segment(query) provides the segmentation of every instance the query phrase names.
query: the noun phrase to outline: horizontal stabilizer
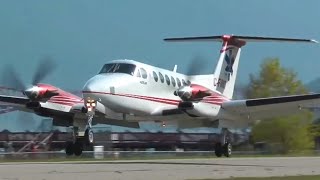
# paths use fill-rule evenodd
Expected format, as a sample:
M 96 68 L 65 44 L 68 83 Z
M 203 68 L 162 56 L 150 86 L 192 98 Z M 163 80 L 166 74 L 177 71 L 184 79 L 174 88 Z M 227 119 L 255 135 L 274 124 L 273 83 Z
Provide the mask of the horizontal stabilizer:
M 319 42 L 313 39 L 307 39 L 287 38 L 283 38 L 267 37 L 251 36 L 247 36 L 227 35 L 222 35 L 220 36 L 210 36 L 192 37 L 172 38 L 168 38 L 164 39 L 164 41 L 173 42 L 183 42 L 183 41 L 187 42 L 191 41 L 189 42 L 195 41 L 193 42 L 209 41 L 213 41 L 222 42 L 228 39 L 234 38 L 235 39 L 242 40 L 248 42 L 296 42 L 313 43 L 317 43 Z

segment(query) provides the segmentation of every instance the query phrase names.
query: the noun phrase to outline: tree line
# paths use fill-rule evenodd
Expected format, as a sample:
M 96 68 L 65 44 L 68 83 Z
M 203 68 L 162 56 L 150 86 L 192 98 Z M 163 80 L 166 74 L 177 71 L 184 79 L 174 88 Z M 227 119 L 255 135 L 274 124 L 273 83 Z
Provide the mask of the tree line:
M 272 150 L 280 153 L 288 153 L 291 151 L 300 151 L 314 148 L 314 139 L 316 136 L 320 136 L 320 127 L 319 123 L 314 123 L 313 113 L 307 110 L 304 110 L 297 114 L 284 117 L 280 117 L 267 119 L 257 122 L 252 128 L 251 133 L 253 142 L 264 142 L 268 144 Z M 301 80 L 298 79 L 297 74 L 294 70 L 288 68 L 282 67 L 278 58 L 269 58 L 264 60 L 260 67 L 260 70 L 258 74 L 250 74 L 248 85 L 242 89 L 244 97 L 249 99 L 254 98 L 260 98 L 278 96 L 283 96 L 309 93 L 308 90 L 304 85 Z

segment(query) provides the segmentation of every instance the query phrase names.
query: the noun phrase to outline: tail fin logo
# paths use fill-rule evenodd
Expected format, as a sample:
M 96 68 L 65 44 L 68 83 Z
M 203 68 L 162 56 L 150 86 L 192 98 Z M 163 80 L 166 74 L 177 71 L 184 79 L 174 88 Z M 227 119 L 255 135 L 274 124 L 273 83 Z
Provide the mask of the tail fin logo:
M 225 54 L 225 58 L 224 58 L 227 64 L 226 69 L 225 67 L 225 71 L 228 73 L 231 73 L 232 75 L 233 71 L 233 66 L 235 59 L 236 58 L 232 57 L 232 49 L 230 49 L 229 48 L 228 53 Z

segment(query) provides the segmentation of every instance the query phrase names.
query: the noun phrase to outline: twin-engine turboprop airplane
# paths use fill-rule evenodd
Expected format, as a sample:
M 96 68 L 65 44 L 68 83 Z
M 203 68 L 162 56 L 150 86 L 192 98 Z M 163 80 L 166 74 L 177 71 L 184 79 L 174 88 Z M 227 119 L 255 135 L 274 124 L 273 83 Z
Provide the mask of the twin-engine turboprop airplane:
M 295 113 L 304 106 L 311 106 L 316 103 L 320 103 L 320 94 L 312 94 L 241 100 L 232 100 L 239 62 L 241 48 L 248 42 L 299 42 L 316 43 L 316 40 L 281 38 L 258 37 L 244 36 L 225 35 L 221 36 L 198 37 L 176 38 L 170 38 L 164 40 L 170 42 L 215 41 L 222 42 L 222 47 L 220 51 L 220 56 L 215 70 L 213 74 L 189 76 L 176 72 L 176 66 L 173 71 L 163 69 L 131 60 L 116 60 L 105 64 L 97 75 L 88 80 L 83 89 L 83 95 L 85 103 L 85 109 L 89 115 L 87 128 L 91 127 L 92 118 L 97 114 L 128 122 L 153 121 L 160 121 L 164 124 L 174 124 L 181 128 L 200 127 L 219 127 L 224 129 L 220 144 L 216 142 L 215 152 L 218 157 L 224 155 L 228 157 L 231 153 L 231 145 L 228 138 L 227 128 L 240 128 L 247 127 L 256 120 Z M 89 133 L 91 141 L 93 141 L 93 135 L 91 129 L 86 129 Z
M 231 155 L 231 144 L 228 137 L 227 128 L 240 128 L 247 127 L 256 120 L 295 113 L 304 106 L 312 106 L 320 103 L 320 94 L 312 94 L 241 100 L 232 100 L 237 73 L 241 49 L 247 42 L 266 42 L 270 41 L 281 42 L 302 42 L 313 43 L 317 41 L 304 39 L 277 38 L 242 36 L 225 35 L 219 36 L 180 38 L 165 39 L 165 41 L 215 41 L 222 42 L 222 47 L 217 65 L 213 74 L 188 76 L 177 72 L 176 66 L 173 71 L 167 70 L 131 60 L 115 60 L 105 64 L 97 75 L 88 80 L 83 89 L 83 99 L 50 85 L 38 83 L 46 74 L 36 73 L 32 87 L 27 88 L 15 77 L 13 81 L 23 90 L 25 97 L 9 96 L 0 95 L 0 103 L 7 104 L 28 112 L 34 112 L 40 115 L 52 117 L 55 125 L 74 126 L 74 141 L 66 143 L 66 155 L 81 155 L 84 148 L 95 140 L 91 128 L 93 123 L 117 125 L 128 127 L 139 127 L 139 122 L 144 121 L 160 122 L 164 125 L 173 124 L 180 128 L 203 127 L 216 127 L 223 128 L 221 139 L 215 146 L 215 152 L 218 157 Z

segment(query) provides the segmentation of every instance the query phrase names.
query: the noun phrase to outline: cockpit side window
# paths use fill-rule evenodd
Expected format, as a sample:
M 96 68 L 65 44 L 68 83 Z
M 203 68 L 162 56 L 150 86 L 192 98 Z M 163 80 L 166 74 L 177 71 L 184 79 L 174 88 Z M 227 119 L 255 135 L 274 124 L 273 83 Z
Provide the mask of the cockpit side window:
M 144 68 L 140 68 L 141 73 L 142 77 L 142 78 L 147 79 L 147 75 L 148 77 L 146 70 Z
M 112 63 L 110 64 L 105 64 L 101 70 L 100 70 L 99 74 L 106 73 L 123 73 L 133 75 L 136 67 L 134 64 L 120 63 Z

